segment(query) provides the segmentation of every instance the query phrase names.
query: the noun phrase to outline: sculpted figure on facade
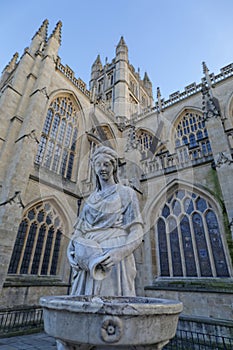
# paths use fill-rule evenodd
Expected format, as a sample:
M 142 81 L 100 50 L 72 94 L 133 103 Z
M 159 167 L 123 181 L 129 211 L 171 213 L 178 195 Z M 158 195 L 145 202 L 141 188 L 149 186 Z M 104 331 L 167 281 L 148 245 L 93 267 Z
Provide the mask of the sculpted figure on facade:
M 96 177 L 96 188 L 86 201 L 84 205 L 81 213 L 74 226 L 75 230 L 68 247 L 68 258 L 73 270 L 72 295 L 132 296 L 136 295 L 134 282 L 136 275 L 136 267 L 133 253 L 136 248 L 141 244 L 143 236 L 143 224 L 140 212 L 138 200 L 135 192 L 131 187 L 120 185 L 117 175 L 117 161 L 118 155 L 112 148 L 101 146 L 97 148 L 92 157 L 92 164 Z

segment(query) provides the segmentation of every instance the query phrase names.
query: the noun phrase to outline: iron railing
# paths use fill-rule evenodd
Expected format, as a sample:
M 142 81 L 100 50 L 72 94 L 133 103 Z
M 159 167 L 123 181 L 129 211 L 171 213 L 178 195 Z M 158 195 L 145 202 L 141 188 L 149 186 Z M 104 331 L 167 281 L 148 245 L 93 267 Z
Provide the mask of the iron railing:
M 164 350 L 233 350 L 233 339 L 228 337 L 223 336 L 219 336 L 208 334 L 190 331 L 183 330 L 181 329 L 177 329 L 176 335 L 164 348 Z
M 0 310 L 0 336 L 6 336 L 10 334 L 18 333 L 35 330 L 43 330 L 43 309 L 38 306 L 25 306 L 13 310 L 11 309 L 4 309 Z

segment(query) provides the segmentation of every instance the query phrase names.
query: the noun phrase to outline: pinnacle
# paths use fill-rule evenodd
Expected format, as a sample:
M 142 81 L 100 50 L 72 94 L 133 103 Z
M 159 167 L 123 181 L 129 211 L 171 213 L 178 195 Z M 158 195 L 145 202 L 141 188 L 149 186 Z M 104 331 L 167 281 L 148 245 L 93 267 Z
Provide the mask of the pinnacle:
M 126 44 L 123 36 L 121 36 L 120 40 L 117 46 L 128 46 Z
M 160 87 L 157 87 L 157 98 L 160 98 L 161 96 L 161 94 Z
M 101 59 L 99 54 L 98 54 L 96 59 L 93 64 L 92 67 L 95 66 L 101 66 L 102 68 L 102 64 Z
M 9 63 L 8 63 L 4 69 L 5 70 L 9 72 L 10 72 L 15 68 L 17 60 L 19 56 L 18 52 L 16 52 L 13 56 Z
M 56 25 L 56 26 L 51 35 L 50 38 L 53 37 L 59 42 L 60 45 L 61 43 L 61 33 L 62 23 L 60 20 Z
M 202 64 L 203 68 L 203 72 L 204 74 L 208 72 L 209 71 L 207 66 L 205 62 L 203 60 Z
M 45 19 L 40 27 L 36 33 L 33 37 L 32 40 L 36 37 L 35 36 L 39 35 L 40 36 L 45 40 L 47 39 L 47 34 L 48 26 L 49 22 L 48 19 Z
M 150 82 L 149 76 L 148 76 L 147 72 L 145 72 L 144 77 L 143 81 L 144 80 L 145 81 L 149 81 Z

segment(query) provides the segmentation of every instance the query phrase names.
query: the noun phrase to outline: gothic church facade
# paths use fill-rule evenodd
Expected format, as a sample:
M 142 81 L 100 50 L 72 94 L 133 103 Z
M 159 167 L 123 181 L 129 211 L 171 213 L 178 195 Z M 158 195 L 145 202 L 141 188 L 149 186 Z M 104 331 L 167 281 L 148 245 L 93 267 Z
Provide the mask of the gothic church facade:
M 145 224 L 145 236 L 143 244 L 135 253 L 138 269 L 137 290 L 140 295 L 178 299 L 184 302 L 184 314 L 191 317 L 232 320 L 233 200 L 233 64 L 223 67 L 218 74 L 211 74 L 203 62 L 203 76 L 199 84 L 193 83 L 186 87 L 184 91 L 171 94 L 168 100 L 163 99 L 158 87 L 156 102 L 153 98 L 152 84 L 146 72 L 142 79 L 128 59 L 128 48 L 122 36 L 119 41 L 113 61 L 102 64 L 99 55 L 92 66 L 89 89 L 81 79 L 77 79 L 69 66 L 62 64 L 58 52 L 61 42 L 61 21 L 57 24 L 51 35 L 47 34 L 48 24 L 45 20 L 20 58 L 16 53 L 3 71 L 0 82 L 0 157 L 1 161 L 0 174 L 1 195 L 0 200 L 0 283 L 1 307 L 12 307 L 37 304 L 41 295 L 68 294 L 71 280 L 71 274 L 66 255 L 66 248 L 73 231 L 73 224 L 85 200 L 93 188 L 93 176 L 90 165 L 90 155 L 98 144 L 104 144 L 116 149 L 119 155 L 119 175 L 122 183 L 132 186 L 138 195 Z

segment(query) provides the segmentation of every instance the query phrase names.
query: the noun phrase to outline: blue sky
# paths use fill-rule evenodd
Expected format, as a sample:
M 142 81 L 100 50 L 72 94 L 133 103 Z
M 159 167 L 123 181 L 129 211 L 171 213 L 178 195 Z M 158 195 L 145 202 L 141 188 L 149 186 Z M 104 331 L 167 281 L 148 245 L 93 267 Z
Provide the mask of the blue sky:
M 16 51 L 21 55 L 25 47 L 29 46 L 32 37 L 45 19 L 49 19 L 49 35 L 52 32 L 57 22 L 61 20 L 63 24 L 62 31 L 62 43 L 59 53 L 63 65 L 67 64 L 74 70 L 76 78 L 80 77 L 89 87 L 90 67 L 99 53 L 104 64 L 106 56 L 110 62 L 115 54 L 115 48 L 122 34 L 128 46 L 130 63 L 134 65 L 135 69 L 140 68 L 142 79 L 146 70 L 151 80 L 155 97 L 157 85 L 161 88 L 162 97 L 168 98 L 169 94 L 178 90 L 182 91 L 186 85 L 195 82 L 199 83 L 203 75 L 202 68 L 202 61 L 206 62 L 210 72 L 219 73 L 220 68 L 233 62 L 233 22 L 232 18 L 233 10 L 233 0 L 114 0 L 69 0 L 65 1 L 55 0 L 0 0 L 0 70 L 1 72 Z

